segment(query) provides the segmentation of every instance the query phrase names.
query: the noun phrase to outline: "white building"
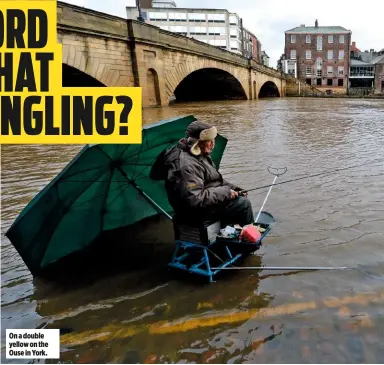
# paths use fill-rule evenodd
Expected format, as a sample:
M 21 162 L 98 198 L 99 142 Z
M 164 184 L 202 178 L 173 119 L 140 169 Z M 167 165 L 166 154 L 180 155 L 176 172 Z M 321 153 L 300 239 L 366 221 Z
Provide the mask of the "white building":
M 269 67 L 269 60 L 270 58 L 265 51 L 262 51 L 261 56 L 262 63 L 266 66 Z
M 206 9 L 184 8 L 177 8 L 174 0 L 152 0 L 152 7 L 148 7 L 148 3 L 143 1 L 141 12 L 145 22 L 157 26 L 162 29 L 190 37 L 217 47 L 222 48 L 235 53 L 243 55 L 242 20 L 236 13 L 230 13 L 224 9 Z M 126 7 L 127 15 L 127 19 L 137 19 L 139 15 L 138 7 Z
M 297 64 L 296 60 L 293 60 L 287 59 L 282 61 L 283 71 L 285 73 L 297 78 Z

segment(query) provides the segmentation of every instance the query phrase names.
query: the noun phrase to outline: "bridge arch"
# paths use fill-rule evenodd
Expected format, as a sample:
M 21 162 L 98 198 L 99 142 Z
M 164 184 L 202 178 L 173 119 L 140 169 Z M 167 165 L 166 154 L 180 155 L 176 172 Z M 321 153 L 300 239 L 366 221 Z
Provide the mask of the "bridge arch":
M 280 93 L 279 89 L 275 83 L 271 81 L 266 81 L 261 87 L 258 96 L 258 98 L 271 97 L 280 97 Z
M 193 71 L 185 76 L 177 85 L 173 93 L 176 101 L 196 101 L 219 100 L 247 100 L 247 95 L 241 83 L 237 78 L 227 71 L 217 68 L 206 67 Z
M 62 66 L 62 86 L 65 87 L 103 87 L 107 86 L 95 78 L 84 72 L 78 69 L 67 64 L 63 63 Z
M 192 100 L 245 99 L 249 99 L 248 73 L 246 69 L 242 69 L 231 64 L 210 59 L 195 57 L 185 54 L 179 58 L 172 68 L 165 67 L 164 71 L 167 76 L 165 79 L 165 86 L 166 98 L 168 102 L 174 100 L 179 101 Z M 220 94 L 214 93 L 214 97 L 209 98 L 209 90 L 213 89 L 212 85 L 220 85 L 217 89 L 221 88 Z M 198 95 L 198 99 L 195 98 L 193 94 Z M 230 90 L 232 86 L 234 90 Z

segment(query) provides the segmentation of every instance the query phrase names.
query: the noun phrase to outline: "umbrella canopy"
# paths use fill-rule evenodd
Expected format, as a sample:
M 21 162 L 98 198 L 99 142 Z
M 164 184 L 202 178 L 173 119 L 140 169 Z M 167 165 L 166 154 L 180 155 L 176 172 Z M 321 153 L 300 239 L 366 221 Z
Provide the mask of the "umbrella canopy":
M 97 239 L 102 232 L 134 224 L 145 218 L 162 213 L 171 216 L 172 210 L 167 197 L 163 181 L 155 181 L 150 179 L 149 175 L 151 168 L 157 157 L 164 149 L 172 146 L 185 136 L 186 127 L 196 119 L 192 116 L 184 116 L 163 121 L 144 127 L 142 133 L 142 144 L 123 145 L 119 144 L 108 144 L 86 145 L 78 154 L 22 211 L 6 234 L 34 276 L 43 268 L 74 252 L 84 249 Z M 218 168 L 228 139 L 218 135 L 212 157 Z

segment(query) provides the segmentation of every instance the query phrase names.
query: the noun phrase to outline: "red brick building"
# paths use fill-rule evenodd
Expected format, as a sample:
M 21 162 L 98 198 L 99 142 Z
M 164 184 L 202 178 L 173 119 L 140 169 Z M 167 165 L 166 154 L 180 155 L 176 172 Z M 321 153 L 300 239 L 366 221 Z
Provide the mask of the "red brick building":
M 245 57 L 254 59 L 256 61 L 261 63 L 261 44 L 255 35 L 251 32 L 245 28 L 243 26 L 243 41 L 244 55 Z
M 384 93 L 384 50 L 382 50 L 382 55 L 376 57 L 372 62 L 375 66 L 375 78 L 374 83 L 375 93 Z
M 351 31 L 339 26 L 319 26 L 317 19 L 314 27 L 302 25 L 285 32 L 285 50 L 284 52 L 286 59 L 295 61 L 297 68 L 297 77 L 303 81 L 320 89 L 326 90 L 331 89 L 333 93 L 347 93 L 348 87 L 348 78 L 350 57 Z

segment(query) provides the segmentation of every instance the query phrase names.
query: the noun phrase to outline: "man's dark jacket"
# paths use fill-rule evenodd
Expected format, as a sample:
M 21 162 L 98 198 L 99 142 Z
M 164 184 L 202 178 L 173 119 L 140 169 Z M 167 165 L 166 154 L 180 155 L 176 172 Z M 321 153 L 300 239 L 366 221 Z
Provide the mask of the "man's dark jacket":
M 198 217 L 197 214 L 202 218 L 218 212 L 232 200 L 231 195 L 231 190 L 241 190 L 241 189 L 225 180 L 216 168 L 215 164 L 209 156 L 196 156 L 190 153 L 190 146 L 185 139 L 181 139 L 179 143 L 164 154 L 157 160 L 151 172 L 151 177 L 156 179 L 161 175 L 164 179 L 169 201 L 173 208 L 176 214 L 178 214 Z

